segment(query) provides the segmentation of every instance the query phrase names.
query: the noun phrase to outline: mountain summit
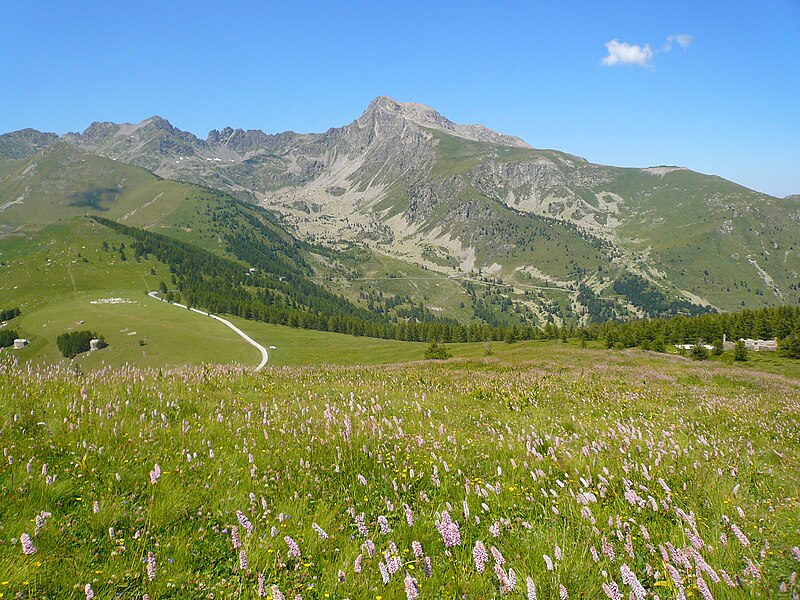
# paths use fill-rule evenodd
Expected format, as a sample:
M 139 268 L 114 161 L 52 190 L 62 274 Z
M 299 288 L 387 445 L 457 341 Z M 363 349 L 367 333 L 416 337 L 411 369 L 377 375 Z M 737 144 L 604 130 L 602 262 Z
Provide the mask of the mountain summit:
M 578 313 L 584 319 L 629 314 L 662 315 L 670 299 L 730 309 L 796 302 L 800 285 L 800 249 L 795 242 L 800 219 L 794 200 L 773 198 L 721 179 L 678 167 L 620 168 L 596 164 L 566 153 L 533 148 L 520 139 L 476 125 L 458 125 L 429 106 L 379 96 L 352 123 L 316 134 L 271 133 L 227 127 L 211 131 L 204 141 L 156 116 L 136 124 L 94 123 L 81 134 L 67 134 L 61 140 L 94 154 L 143 167 L 162 177 L 218 189 L 272 210 L 298 237 L 325 245 L 361 243 L 378 253 L 454 278 L 470 273 L 507 284 L 530 309 L 542 315 Z M 31 156 L 57 137 L 28 130 L 0 136 L 0 158 Z M 625 294 L 629 305 L 607 308 L 603 297 Z M 555 291 L 562 296 L 557 300 L 531 295 Z M 644 311 L 642 303 L 662 308 Z
M 499 133 L 480 125 L 460 125 L 454 123 L 432 108 L 424 104 L 407 102 L 399 102 L 387 96 L 379 96 L 371 102 L 358 121 L 363 121 L 374 118 L 376 114 L 388 115 L 409 121 L 421 127 L 438 130 L 464 139 L 520 148 L 532 148 L 529 144 L 517 137 Z

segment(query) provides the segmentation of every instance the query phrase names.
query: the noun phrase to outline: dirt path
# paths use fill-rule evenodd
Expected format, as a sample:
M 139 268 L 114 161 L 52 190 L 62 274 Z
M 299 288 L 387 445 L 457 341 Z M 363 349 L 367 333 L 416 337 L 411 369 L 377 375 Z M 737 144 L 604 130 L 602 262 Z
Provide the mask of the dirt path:
M 202 315 L 207 316 L 223 323 L 243 338 L 250 344 L 258 349 L 262 355 L 262 360 L 254 370 L 258 373 L 267 364 L 269 356 L 266 348 L 254 340 L 240 329 L 227 320 L 212 314 L 193 308 L 188 309 Z M 165 302 L 167 302 L 159 296 L 157 291 L 148 292 L 148 295 L 153 298 Z M 170 303 L 174 306 L 186 309 L 187 306 L 177 303 Z

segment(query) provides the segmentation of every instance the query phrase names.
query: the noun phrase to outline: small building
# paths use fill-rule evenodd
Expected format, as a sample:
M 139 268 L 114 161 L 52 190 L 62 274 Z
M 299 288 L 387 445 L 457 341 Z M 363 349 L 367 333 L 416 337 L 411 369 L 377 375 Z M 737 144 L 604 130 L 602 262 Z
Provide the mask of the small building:
M 723 339 L 722 337 L 723 345 L 723 350 L 725 351 L 729 351 L 734 350 L 735 346 L 735 343 L 727 339 L 727 338 L 726 334 L 723 334 Z
M 745 347 L 749 350 L 758 352 L 759 351 L 777 351 L 778 347 L 778 343 L 777 339 L 766 340 L 758 339 L 744 339 Z
M 29 340 L 24 338 L 19 338 L 14 340 L 13 345 L 14 349 L 21 349 L 25 347 L 29 344 Z
M 675 347 L 680 350 L 684 350 L 689 351 L 695 348 L 696 344 L 676 344 Z M 700 344 L 700 346 L 710 351 L 714 351 L 714 346 L 707 344 Z
M 100 340 L 98 339 L 93 339 L 91 340 L 90 341 L 90 351 L 100 350 Z

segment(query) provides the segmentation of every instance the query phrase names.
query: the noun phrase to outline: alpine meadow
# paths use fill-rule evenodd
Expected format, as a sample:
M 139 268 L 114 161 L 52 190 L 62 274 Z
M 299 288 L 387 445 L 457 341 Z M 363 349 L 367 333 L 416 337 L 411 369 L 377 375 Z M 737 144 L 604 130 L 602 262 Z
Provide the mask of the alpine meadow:
M 800 189 L 796 98 L 800 90 L 800 11 L 782 0 L 757 6 L 661 5 L 510 3 L 502 8 L 472 2 L 389 5 L 245 3 L 63 5 L 39 0 L 9 7 L 0 29 L 0 71 L 8 89 L 0 103 L 0 290 L 0 599 L 480 600 L 489 598 L 647 600 L 800 599 Z

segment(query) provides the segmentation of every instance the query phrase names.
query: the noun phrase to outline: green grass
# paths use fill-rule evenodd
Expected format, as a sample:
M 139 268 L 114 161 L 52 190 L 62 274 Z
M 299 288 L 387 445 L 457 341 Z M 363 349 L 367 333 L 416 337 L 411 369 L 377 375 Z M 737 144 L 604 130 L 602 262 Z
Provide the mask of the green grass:
M 556 598 L 563 584 L 571 598 L 602 598 L 601 583 L 615 581 L 626 598 L 631 588 L 622 583 L 620 565 L 627 564 L 645 588 L 663 598 L 676 596 L 658 548 L 668 543 L 689 553 L 690 534 L 703 540 L 697 552 L 717 575 L 740 576 L 742 589 L 732 589 L 702 573 L 715 598 L 782 598 L 778 588 L 799 568 L 790 548 L 797 545 L 800 478 L 800 380 L 648 353 L 582 350 L 569 344 L 503 345 L 491 358 L 375 367 L 283 367 L 254 375 L 234 369 L 208 367 L 164 372 L 134 369 L 79 375 L 53 369 L 28 371 L 0 361 L 0 433 L 6 453 L 0 471 L 0 590 L 8 598 L 79 598 L 88 583 L 98 598 L 196 598 L 201 597 L 256 598 L 259 574 L 290 598 L 404 598 L 404 573 L 416 579 L 422 598 L 499 598 L 500 586 L 491 557 L 483 575 L 477 571 L 471 555 L 477 541 L 497 548 L 519 580 L 511 598 L 524 598 L 525 577 L 533 578 L 540 598 Z M 461 543 L 447 550 L 435 523 L 446 509 L 458 524 Z M 384 585 L 378 564 L 395 543 L 401 567 Z M 696 568 L 676 565 L 689 598 L 698 596 Z M 361 515 L 378 555 L 371 558 L 352 515 Z M 241 570 L 231 527 L 238 527 L 248 565 Z M 432 563 L 430 578 L 411 548 L 416 540 Z M 303 558 L 288 557 L 285 535 L 298 542 Z M 28 533 L 38 552 L 25 556 L 18 539 Z M 150 552 L 156 563 L 155 579 L 149 579 L 145 563 Z M 163 475 L 153 484 L 149 473 L 158 463 Z M 381 534 L 380 517 L 386 517 L 392 533 Z M 602 554 L 603 540 L 614 550 L 614 559 Z M 732 524 L 744 531 L 748 546 L 739 541 Z M 237 510 L 254 526 L 249 536 Z M 48 512 L 35 536 L 35 517 Z M 314 531 L 314 523 L 328 533 L 325 540 Z M 405 505 L 413 516 L 413 525 L 406 521 Z M 361 553 L 361 573 L 352 567 Z M 544 554 L 556 563 L 548 571 Z

